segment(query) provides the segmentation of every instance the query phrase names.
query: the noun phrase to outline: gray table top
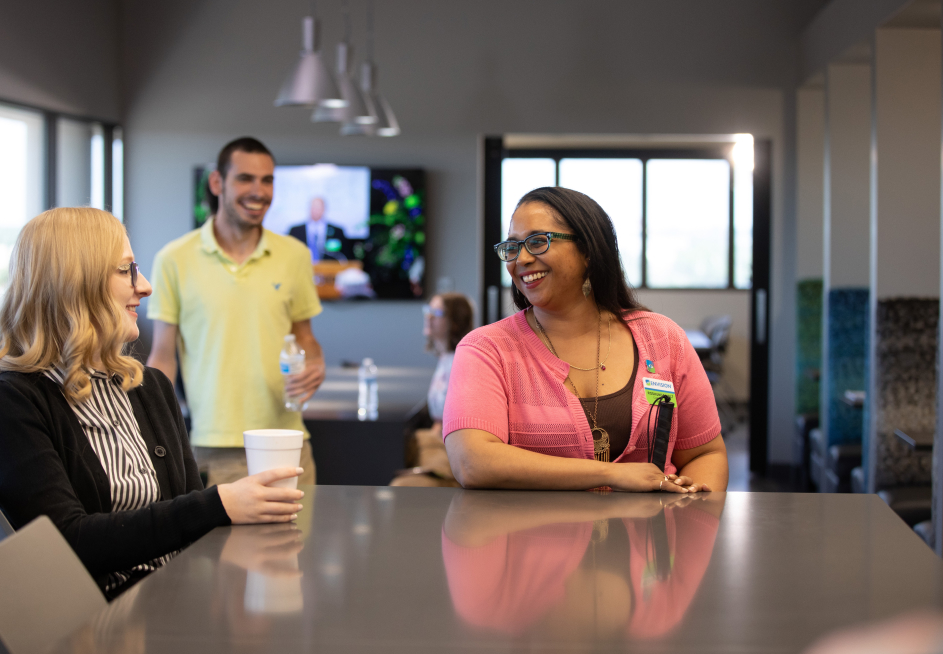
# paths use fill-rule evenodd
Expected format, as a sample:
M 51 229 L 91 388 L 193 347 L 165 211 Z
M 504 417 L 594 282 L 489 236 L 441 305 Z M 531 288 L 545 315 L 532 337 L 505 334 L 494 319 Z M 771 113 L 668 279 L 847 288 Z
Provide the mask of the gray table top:
M 108 607 L 60 648 L 60 652 L 147 652 L 151 654 L 199 652 L 399 652 L 572 650 L 654 652 L 799 652 L 825 633 L 854 624 L 881 619 L 918 607 L 941 605 L 943 565 L 927 546 L 874 495 L 715 493 L 684 499 L 677 495 L 472 491 L 456 489 L 309 486 L 298 525 L 217 528 Z

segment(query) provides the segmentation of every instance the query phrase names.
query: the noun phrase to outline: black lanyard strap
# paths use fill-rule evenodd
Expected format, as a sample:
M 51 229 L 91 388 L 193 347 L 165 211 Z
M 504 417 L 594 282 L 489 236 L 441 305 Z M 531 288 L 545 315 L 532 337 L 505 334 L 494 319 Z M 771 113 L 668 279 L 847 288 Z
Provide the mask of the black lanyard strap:
M 659 398 L 650 406 L 647 424 L 647 432 L 648 456 L 649 462 L 655 464 L 663 473 L 665 469 L 674 406 L 671 402 L 669 396 L 665 395 Z M 655 419 L 655 430 L 653 434 L 651 427 L 652 411 L 657 408 Z

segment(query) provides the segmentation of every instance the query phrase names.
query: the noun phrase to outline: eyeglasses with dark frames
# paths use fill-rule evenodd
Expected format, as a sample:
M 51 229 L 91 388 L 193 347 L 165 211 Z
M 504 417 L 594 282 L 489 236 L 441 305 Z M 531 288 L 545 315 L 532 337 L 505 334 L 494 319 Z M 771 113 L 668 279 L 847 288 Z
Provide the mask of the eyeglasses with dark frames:
M 495 245 L 494 249 L 498 257 L 504 262 L 512 262 L 519 256 L 522 244 L 531 255 L 539 255 L 547 252 L 553 240 L 578 241 L 577 235 L 553 232 L 534 233 L 523 240 L 508 240 Z
M 130 273 L 131 287 L 136 289 L 139 268 L 136 262 L 132 261 L 132 262 L 118 266 L 118 271 L 122 273 Z

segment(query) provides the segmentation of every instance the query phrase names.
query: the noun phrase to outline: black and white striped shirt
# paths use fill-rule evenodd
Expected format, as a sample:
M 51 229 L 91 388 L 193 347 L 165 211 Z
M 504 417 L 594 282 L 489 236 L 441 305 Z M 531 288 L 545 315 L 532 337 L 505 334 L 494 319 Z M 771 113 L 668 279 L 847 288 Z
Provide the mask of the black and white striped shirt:
M 110 482 L 112 511 L 116 512 L 142 508 L 160 499 L 160 490 L 156 474 L 126 392 L 121 388 L 120 377 L 91 370 L 92 393 L 84 403 L 70 404 L 93 450 L 96 454 Z M 136 567 L 129 571 L 110 573 L 105 590 L 110 590 L 128 580 L 134 571 L 151 571 L 164 564 L 172 558 L 173 552 Z M 65 376 L 56 368 L 44 373 L 62 387 Z

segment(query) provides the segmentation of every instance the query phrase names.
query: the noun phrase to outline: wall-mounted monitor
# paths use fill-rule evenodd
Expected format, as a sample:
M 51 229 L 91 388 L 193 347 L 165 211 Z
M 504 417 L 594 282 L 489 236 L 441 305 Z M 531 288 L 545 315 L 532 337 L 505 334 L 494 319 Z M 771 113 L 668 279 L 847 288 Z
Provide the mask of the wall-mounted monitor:
M 420 299 L 424 293 L 426 223 L 425 174 L 423 169 L 375 168 L 326 164 L 276 166 L 273 200 L 263 225 L 274 232 L 295 237 L 311 249 L 313 270 L 321 299 L 326 300 L 363 299 Z M 210 168 L 200 167 L 195 170 L 194 224 L 199 227 L 215 210 L 215 198 L 209 193 L 207 184 Z

